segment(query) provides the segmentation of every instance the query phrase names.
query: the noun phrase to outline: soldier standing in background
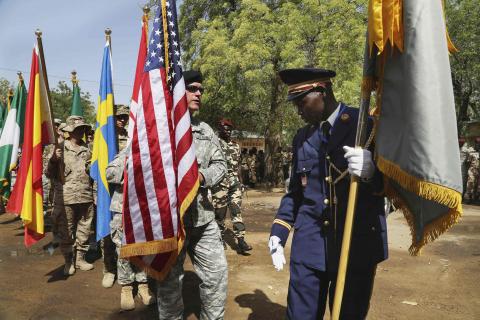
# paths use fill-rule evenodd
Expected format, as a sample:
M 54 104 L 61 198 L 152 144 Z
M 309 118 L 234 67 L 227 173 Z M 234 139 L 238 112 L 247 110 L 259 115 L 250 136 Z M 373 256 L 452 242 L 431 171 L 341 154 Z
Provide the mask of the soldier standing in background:
M 241 183 L 245 186 L 249 185 L 249 174 L 248 157 L 248 153 L 246 148 L 243 148 L 240 156 L 241 168 Z
M 465 197 L 466 190 L 468 177 L 468 171 L 470 164 L 470 156 L 469 158 L 470 153 L 474 152 L 475 150 L 473 147 L 472 148 L 466 140 L 460 147 L 461 172 L 462 174 L 463 192 L 462 197 Z M 459 143 L 461 144 L 460 140 Z
M 101 246 L 104 264 L 103 271 L 102 287 L 109 288 L 113 286 L 115 279 L 115 275 L 117 272 L 117 260 L 118 258 L 117 253 L 119 249 L 113 241 L 110 235 L 101 240 Z M 114 105 L 117 140 L 119 153 L 126 148 L 128 139 L 128 133 L 126 128 L 128 123 L 129 115 L 129 107 L 125 105 Z M 120 216 L 120 225 L 114 223 L 114 227 L 121 228 L 121 215 Z M 134 303 L 133 305 L 126 303 L 130 308 L 125 310 L 130 310 L 134 308 Z M 111 225 L 111 232 L 113 235 L 116 231 L 112 229 L 112 223 Z M 119 188 L 118 183 L 115 184 L 115 190 Z M 120 211 L 115 211 L 121 214 L 121 208 L 120 206 Z M 123 176 L 122 178 L 122 184 L 123 182 Z M 121 308 L 123 309 L 123 303 Z M 132 297 L 131 301 L 133 301 Z
M 263 150 L 259 150 L 257 157 L 258 166 L 257 175 L 257 181 L 261 183 L 266 182 L 264 181 L 265 177 L 265 154 Z
M 110 207 L 110 211 L 114 214 L 110 223 L 111 233 L 111 239 L 116 247 L 116 254 L 119 255 L 122 244 L 123 231 L 122 220 L 123 198 L 123 189 L 125 161 L 130 148 L 123 148 L 112 162 L 108 166 L 106 170 L 106 177 L 108 182 L 114 189 Z M 140 270 L 126 259 L 118 258 L 116 262 L 117 278 L 118 283 L 122 286 L 120 304 L 122 310 L 133 310 L 135 306 L 133 295 L 133 286 L 134 282 L 138 282 L 138 294 L 141 298 L 144 305 L 152 305 L 155 301 L 148 287 L 146 272 Z M 114 276 L 107 279 L 113 286 Z M 104 274 L 104 282 L 107 276 L 109 273 Z M 122 134 L 117 132 L 118 135 Z
M 89 174 L 89 167 L 92 154 L 82 139 L 88 126 L 80 116 L 71 116 L 67 119 L 66 126 L 63 130 L 69 134 L 69 139 L 65 141 L 56 148 L 49 161 L 46 175 L 53 181 L 54 191 L 54 201 L 53 218 L 56 222 L 60 241 L 60 248 L 65 260 L 64 275 L 73 275 L 76 268 L 85 271 L 93 269 L 93 265 L 85 261 L 85 255 L 88 250 L 88 241 L 94 213 L 93 206 L 93 189 Z M 60 171 L 62 159 L 64 163 L 64 172 L 65 182 L 62 186 L 60 178 Z
M 214 190 L 212 195 L 213 203 L 215 210 L 215 218 L 220 229 L 224 248 L 226 249 L 226 245 L 224 240 L 224 236 L 226 228 L 225 224 L 226 214 L 229 209 L 234 233 L 238 246 L 238 252 L 243 254 L 252 249 L 244 240 L 245 234 L 245 226 L 241 215 L 242 187 L 239 180 L 240 160 L 240 146 L 231 140 L 231 136 L 233 125 L 230 120 L 222 119 L 219 124 L 218 131 L 220 144 L 226 159 L 227 165 L 227 173 L 221 182 Z
M 273 182 L 274 186 L 281 186 L 283 183 L 283 169 L 282 154 L 283 152 L 282 147 L 279 146 L 276 152 L 272 155 L 273 167 L 273 172 L 272 170 L 273 178 Z
M 254 146 L 253 148 L 249 150 L 249 155 L 246 160 L 248 168 L 249 186 L 255 189 L 255 185 L 257 181 L 256 172 L 256 156 L 257 150 Z

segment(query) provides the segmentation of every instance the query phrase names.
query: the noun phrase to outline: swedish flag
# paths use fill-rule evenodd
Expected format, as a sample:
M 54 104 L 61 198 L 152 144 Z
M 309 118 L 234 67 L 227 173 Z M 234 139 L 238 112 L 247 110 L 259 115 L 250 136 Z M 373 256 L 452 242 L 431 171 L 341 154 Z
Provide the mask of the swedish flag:
M 108 163 L 112 161 L 117 153 L 116 135 L 114 113 L 114 100 L 112 80 L 111 50 L 109 41 L 107 41 L 104 51 L 100 84 L 99 97 L 99 101 L 97 109 L 96 124 L 92 154 L 92 163 L 90 175 L 97 183 L 97 204 L 96 235 L 97 241 L 110 234 L 110 221 L 112 217 L 110 210 L 111 196 L 109 186 L 106 179 L 106 170 Z

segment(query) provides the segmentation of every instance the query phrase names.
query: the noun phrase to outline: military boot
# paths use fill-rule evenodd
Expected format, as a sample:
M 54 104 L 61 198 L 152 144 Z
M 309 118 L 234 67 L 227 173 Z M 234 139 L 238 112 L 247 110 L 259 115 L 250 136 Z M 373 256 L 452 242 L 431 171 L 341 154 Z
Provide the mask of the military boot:
M 132 285 L 124 285 L 123 287 L 122 285 L 121 296 L 121 302 L 120 300 L 121 306 L 121 310 L 122 310 L 126 311 L 135 309 L 135 304 L 133 296 L 133 289 Z
M 102 281 L 102 286 L 105 288 L 110 288 L 113 286 L 115 279 L 115 274 L 114 274 L 110 272 L 105 272 L 107 273 L 104 273 Z
M 85 259 L 85 252 L 81 251 L 77 251 L 76 254 L 76 261 L 75 266 L 76 268 L 81 270 L 84 271 L 92 270 L 94 268 L 93 264 L 88 263 Z
M 150 291 L 147 283 L 139 283 L 138 286 L 138 294 L 141 298 L 144 305 L 150 305 L 154 303 L 155 301 L 154 297 L 152 295 L 151 291 Z
M 238 249 L 239 253 L 243 253 L 242 254 L 248 251 L 252 250 L 252 247 L 245 242 L 244 237 L 239 237 L 237 241 L 238 243 Z
M 73 261 L 73 255 L 71 252 L 70 254 L 64 255 L 65 264 L 64 268 L 63 273 L 65 276 L 70 276 L 74 274 L 75 272 L 75 267 Z

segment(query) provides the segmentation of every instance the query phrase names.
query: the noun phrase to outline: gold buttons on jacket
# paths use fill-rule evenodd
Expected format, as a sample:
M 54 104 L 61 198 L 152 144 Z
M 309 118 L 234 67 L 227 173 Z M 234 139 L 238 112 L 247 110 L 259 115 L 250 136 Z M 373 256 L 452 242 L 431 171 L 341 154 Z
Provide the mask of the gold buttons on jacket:
M 325 180 L 327 183 L 331 183 L 332 179 L 332 177 L 331 176 L 327 176 L 326 178 L 325 176 Z
M 327 227 L 330 225 L 329 221 L 327 220 L 326 219 L 323 223 L 324 226 Z
M 324 199 L 323 203 L 326 205 L 329 205 L 330 202 L 329 199 Z

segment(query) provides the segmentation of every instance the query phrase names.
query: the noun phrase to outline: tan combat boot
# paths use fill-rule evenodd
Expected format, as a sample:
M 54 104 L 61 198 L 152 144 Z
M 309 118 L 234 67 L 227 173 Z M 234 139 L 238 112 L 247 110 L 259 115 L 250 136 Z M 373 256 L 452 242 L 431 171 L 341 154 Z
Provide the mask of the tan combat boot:
M 77 251 L 76 254 L 76 261 L 75 266 L 76 268 L 81 270 L 84 271 L 92 270 L 94 268 L 93 264 L 91 264 L 85 261 L 85 252 L 79 251 Z
M 150 291 L 147 283 L 139 283 L 138 286 L 138 294 L 141 298 L 144 305 L 150 305 L 154 303 L 155 301 L 154 297 L 152 295 L 151 291 Z
M 108 272 L 106 272 L 103 276 L 102 282 L 102 286 L 105 288 L 110 288 L 113 286 L 115 279 L 115 274 Z
M 72 253 L 64 255 L 65 264 L 64 268 L 63 273 L 65 276 L 70 276 L 74 274 L 75 272 L 75 267 L 73 261 L 73 254 Z
M 132 285 L 124 285 L 123 287 L 122 285 L 121 298 L 121 302 L 120 300 L 121 306 L 121 310 L 127 311 L 135 309 L 135 304 L 133 296 L 133 289 Z

